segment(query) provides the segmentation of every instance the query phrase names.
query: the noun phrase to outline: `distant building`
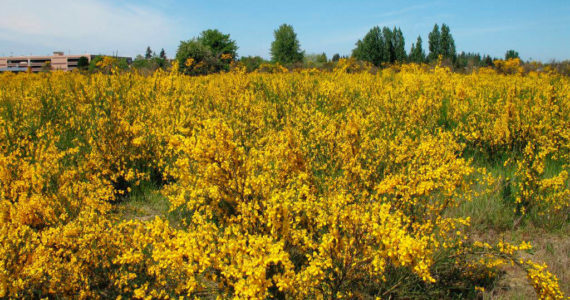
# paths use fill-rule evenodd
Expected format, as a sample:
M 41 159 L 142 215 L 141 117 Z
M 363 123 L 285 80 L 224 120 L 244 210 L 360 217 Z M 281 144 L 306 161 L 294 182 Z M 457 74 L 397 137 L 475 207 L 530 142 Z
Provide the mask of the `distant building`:
M 0 72 L 4 72 L 8 71 L 15 72 L 27 72 L 29 67 L 32 72 L 38 72 L 43 70 L 48 64 L 52 70 L 57 70 L 70 71 L 77 68 L 77 65 L 80 57 L 86 57 L 90 63 L 97 55 L 90 54 L 70 55 L 66 55 L 62 52 L 54 52 L 52 56 L 20 56 L 0 57 Z M 129 57 L 119 57 L 124 58 L 130 63 L 132 59 Z

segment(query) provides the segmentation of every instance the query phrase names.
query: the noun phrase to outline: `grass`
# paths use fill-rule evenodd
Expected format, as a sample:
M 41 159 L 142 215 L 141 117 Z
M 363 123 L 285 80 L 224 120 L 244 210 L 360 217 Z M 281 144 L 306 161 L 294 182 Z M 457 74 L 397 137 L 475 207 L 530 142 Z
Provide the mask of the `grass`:
M 505 167 L 500 160 L 493 163 L 487 161 L 474 159 L 474 166 L 479 167 L 484 167 L 497 179 L 490 187 L 489 192 L 485 192 L 485 184 L 478 184 L 474 185 L 474 191 L 481 194 L 470 201 L 462 201 L 458 207 L 450 210 L 448 214 L 455 217 L 470 217 L 471 223 L 470 231 L 474 239 L 491 243 L 502 239 L 509 242 L 516 243 L 523 241 L 530 241 L 533 246 L 533 250 L 522 254 L 523 258 L 532 260 L 538 263 L 547 263 L 549 271 L 557 276 L 561 289 L 565 295 L 570 294 L 570 272 L 568 268 L 570 264 L 570 224 L 564 216 L 553 214 L 539 214 L 534 211 L 529 212 L 518 226 L 513 226 L 518 217 L 514 211 L 515 206 L 514 201 L 516 189 L 515 167 Z M 483 299 L 536 299 L 536 294 L 528 282 L 525 272 L 516 266 L 504 268 L 505 275 L 490 289 L 483 294 Z M 547 161 L 543 178 L 549 178 L 557 175 L 562 169 L 562 164 L 554 161 Z
M 146 221 L 154 219 L 157 216 L 165 217 L 169 220 L 171 217 L 169 212 L 170 204 L 168 199 L 161 194 L 159 189 L 153 183 L 147 182 L 142 182 L 139 186 L 135 187 L 125 199 L 117 204 L 115 211 L 123 220 L 139 220 Z

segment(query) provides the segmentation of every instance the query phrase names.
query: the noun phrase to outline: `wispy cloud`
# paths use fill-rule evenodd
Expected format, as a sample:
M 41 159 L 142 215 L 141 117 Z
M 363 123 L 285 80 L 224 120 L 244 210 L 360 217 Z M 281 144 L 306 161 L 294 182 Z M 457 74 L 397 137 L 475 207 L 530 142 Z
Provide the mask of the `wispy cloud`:
M 134 4 L 121 4 L 99 0 L 69 0 L 47 1 L 21 0 L 8 0 L 3 3 L 3 14 L 0 20 L 0 39 L 9 42 L 34 45 L 35 48 L 68 49 L 79 51 L 86 49 L 102 51 L 109 51 L 113 49 L 121 49 L 129 54 L 143 52 L 139 48 L 145 47 L 141 43 L 150 41 L 157 44 L 165 42 L 173 38 L 173 21 L 161 12 L 146 6 Z
M 429 8 L 433 8 L 441 4 L 443 2 L 441 1 L 431 1 L 433 2 L 428 2 L 420 4 L 407 6 L 401 9 L 394 10 L 383 13 L 378 16 L 383 17 L 388 17 L 399 16 L 407 14 L 411 12 L 420 11 L 425 10 Z

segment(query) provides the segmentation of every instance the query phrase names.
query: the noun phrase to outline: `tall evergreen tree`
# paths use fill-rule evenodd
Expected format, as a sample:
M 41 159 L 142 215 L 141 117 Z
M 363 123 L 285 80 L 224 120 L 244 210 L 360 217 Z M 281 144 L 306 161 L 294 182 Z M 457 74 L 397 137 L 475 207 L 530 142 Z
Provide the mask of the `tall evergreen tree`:
M 404 36 L 400 28 L 394 27 L 392 30 L 386 26 L 382 28 L 375 26 L 370 30 L 362 40 L 357 41 L 356 47 L 353 51 L 352 56 L 359 60 L 368 61 L 379 67 L 384 63 L 393 63 L 398 62 L 402 63 L 407 60 L 407 56 L 405 48 L 405 41 Z
M 453 60 L 455 58 L 456 54 L 455 44 L 449 28 L 446 24 L 442 24 L 441 29 L 439 53 L 437 54 L 441 54 L 444 58 L 449 58 Z
M 337 53 L 335 53 L 332 57 L 332 62 L 336 62 L 339 61 L 340 57 L 341 56 Z
M 406 61 L 407 57 L 405 47 L 405 40 L 402 32 L 400 28 L 395 28 L 393 32 L 392 43 L 393 41 L 394 54 L 394 58 L 396 62 L 402 63 Z
M 435 24 L 433 29 L 432 32 L 430 32 L 428 36 L 429 54 L 428 56 L 429 60 L 436 60 L 441 53 L 440 44 L 441 46 L 441 35 L 438 24 Z
M 493 66 L 493 58 L 489 55 L 485 55 L 487 56 L 484 56 L 483 60 L 483 64 L 486 66 Z
M 166 54 L 164 49 L 162 48 L 160 52 L 159 57 L 162 59 L 166 59 Z
M 147 46 L 146 52 L 145 55 L 145 59 L 151 59 L 153 55 L 153 53 L 150 47 L 151 46 Z
M 418 36 L 417 40 L 415 44 L 412 44 L 412 48 L 410 52 L 409 59 L 412 62 L 419 63 L 423 63 L 425 60 L 425 53 L 423 49 L 421 36 Z
M 362 40 L 357 41 L 356 47 L 353 51 L 353 55 L 356 59 L 370 62 L 376 66 L 380 66 L 385 60 L 384 47 L 385 49 L 385 40 L 381 30 L 377 25 L 368 32 Z
M 393 63 L 395 60 L 395 53 L 393 37 L 393 32 L 387 27 L 383 27 L 382 31 L 384 43 L 383 60 L 385 62 Z
M 517 51 L 513 50 L 508 50 L 505 55 L 505 60 L 519 58 L 519 53 Z

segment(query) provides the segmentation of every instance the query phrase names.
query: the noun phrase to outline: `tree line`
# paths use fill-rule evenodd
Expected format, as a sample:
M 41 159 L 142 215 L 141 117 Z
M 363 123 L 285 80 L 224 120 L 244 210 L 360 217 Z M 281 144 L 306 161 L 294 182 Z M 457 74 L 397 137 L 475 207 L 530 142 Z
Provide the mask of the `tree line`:
M 180 71 L 189 75 L 201 75 L 230 70 L 232 63 L 236 63 L 246 68 L 249 72 L 270 64 L 278 64 L 291 67 L 327 67 L 341 59 L 351 57 L 359 61 L 368 62 L 377 67 L 381 67 L 393 64 L 410 63 L 442 63 L 460 70 L 464 69 L 488 66 L 493 66 L 493 62 L 497 59 L 490 56 L 477 53 L 457 53 L 455 42 L 449 26 L 445 24 L 435 24 L 432 30 L 427 37 L 427 54 L 424 49 L 422 37 L 418 36 L 410 51 L 406 51 L 406 43 L 402 30 L 398 27 L 389 28 L 376 26 L 370 29 L 363 38 L 358 40 L 350 56 L 342 56 L 337 53 L 330 59 L 324 54 L 307 54 L 301 50 L 301 46 L 293 27 L 288 24 L 283 24 L 274 31 L 274 38 L 270 50 L 271 59 L 267 61 L 259 56 L 247 56 L 239 58 L 237 53 L 238 47 L 236 41 L 230 38 L 230 34 L 223 33 L 216 29 L 203 30 L 198 36 L 186 41 L 181 41 L 173 60 L 169 60 L 163 48 L 158 55 L 148 46 L 144 55 L 137 55 L 131 66 L 136 69 L 152 71 L 169 68 L 172 62 L 176 61 Z M 505 55 L 505 59 L 518 58 L 519 54 L 514 50 L 508 50 Z

